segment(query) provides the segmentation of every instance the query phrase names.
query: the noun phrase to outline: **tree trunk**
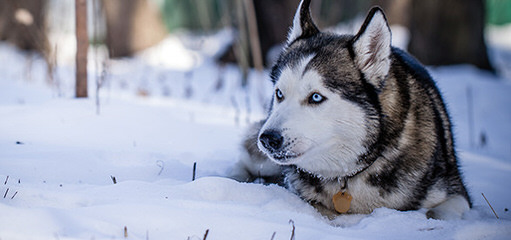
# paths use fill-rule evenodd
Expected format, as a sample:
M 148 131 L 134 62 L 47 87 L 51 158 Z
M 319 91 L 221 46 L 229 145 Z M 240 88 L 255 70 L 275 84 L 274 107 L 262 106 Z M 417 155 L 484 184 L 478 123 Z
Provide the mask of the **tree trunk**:
M 262 71 L 264 67 L 264 62 L 262 56 L 262 52 L 260 42 L 259 32 L 257 26 L 257 19 L 255 13 L 254 5 L 252 0 L 243 0 L 243 4 L 247 21 L 247 25 L 248 33 L 250 41 L 250 47 L 252 55 L 252 61 L 254 66 L 256 70 Z
M 89 41 L 88 42 L 87 21 L 87 0 L 75 0 L 76 27 L 77 50 L 76 57 L 76 86 L 75 86 L 77 98 L 84 98 L 88 97 L 87 88 L 87 56 Z
M 106 15 L 107 30 L 106 43 L 109 50 L 109 54 L 111 58 L 131 56 L 136 52 L 156 44 L 165 38 L 167 32 L 162 20 L 158 7 L 154 5 L 152 1 L 144 0 L 103 0 L 102 2 Z
M 267 61 L 268 50 L 277 44 L 283 43 L 286 41 L 287 33 L 292 22 L 295 10 L 298 5 L 297 0 L 249 0 L 252 1 L 255 13 L 256 24 L 251 23 L 258 26 L 255 30 L 252 26 L 252 33 L 257 32 L 258 36 L 259 47 L 262 61 L 265 66 L 267 67 L 273 63 Z M 255 66 L 253 57 L 250 56 L 254 55 L 250 50 L 246 56 L 240 56 L 244 54 L 236 54 L 236 50 L 240 46 L 232 46 L 220 59 L 221 62 L 239 62 L 247 61 L 251 67 Z M 236 27 L 238 28 L 240 35 L 238 45 L 248 45 L 254 36 L 249 36 L 250 32 L 248 31 L 243 31 L 249 26 L 245 26 L 246 21 L 244 13 L 241 17 L 237 17 Z M 237 59 L 241 57 L 246 57 L 246 59 Z M 236 2 L 236 4 L 241 4 L 241 0 L 240 2 Z
M 472 64 L 482 69 L 494 71 L 489 61 L 484 36 L 485 14 L 485 6 L 483 0 L 414 0 L 411 4 L 410 31 L 411 35 L 409 47 L 409 51 L 422 62 L 427 65 L 441 65 L 464 64 L 462 63 Z
M 269 60 L 267 56 L 270 49 L 277 44 L 284 43 L 287 39 L 287 34 L 292 23 L 295 11 L 299 2 L 291 0 L 255 0 L 253 1 L 255 9 L 261 49 L 263 58 L 267 67 L 274 63 L 267 61 Z
M 411 13 L 410 15 L 411 5 L 412 0 L 372 0 L 370 5 L 377 5 L 383 8 L 384 11 L 389 24 L 390 25 L 400 25 L 405 27 L 409 27 Z M 430 0 L 425 0 L 428 1 Z

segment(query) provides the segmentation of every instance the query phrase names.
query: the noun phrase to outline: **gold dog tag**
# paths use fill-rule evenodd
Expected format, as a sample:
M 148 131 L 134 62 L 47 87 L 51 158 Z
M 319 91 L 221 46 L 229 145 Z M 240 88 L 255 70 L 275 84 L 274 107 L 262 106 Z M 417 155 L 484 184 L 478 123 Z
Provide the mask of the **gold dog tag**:
M 349 210 L 352 198 L 352 197 L 349 193 L 345 192 L 338 192 L 338 193 L 334 195 L 332 199 L 334 206 L 335 210 L 339 213 L 345 213 Z

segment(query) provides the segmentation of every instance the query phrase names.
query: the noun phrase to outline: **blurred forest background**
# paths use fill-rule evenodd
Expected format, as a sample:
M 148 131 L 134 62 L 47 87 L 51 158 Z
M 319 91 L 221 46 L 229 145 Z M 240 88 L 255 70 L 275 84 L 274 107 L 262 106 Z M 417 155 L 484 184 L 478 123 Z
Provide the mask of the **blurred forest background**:
M 270 67 L 287 36 L 287 32 L 291 24 L 299 0 L 78 0 L 74 1 L 58 0 L 0 0 L 0 40 L 9 42 L 22 49 L 40 54 L 48 63 L 48 74 L 51 78 L 53 68 L 57 63 L 56 56 L 59 50 L 69 46 L 56 45 L 55 36 L 77 36 L 73 43 L 77 43 L 77 69 L 80 69 L 79 57 L 87 63 L 87 46 L 106 46 L 110 59 L 129 57 L 164 40 L 168 34 L 183 31 L 198 35 L 206 35 L 225 29 L 232 29 L 232 44 L 216 57 L 217 64 L 236 63 L 245 76 L 251 68 L 262 69 Z M 511 1 L 505 0 L 314 0 L 312 6 L 312 12 L 318 26 L 322 29 L 346 31 L 346 26 L 352 26 L 349 32 L 355 31 L 372 5 L 382 5 L 393 30 L 404 30 L 407 41 L 400 46 L 410 52 L 426 65 L 470 64 L 495 73 L 495 69 L 488 57 L 488 48 L 485 42 L 485 30 L 487 26 L 503 25 L 511 23 Z M 85 51 L 85 55 L 80 56 L 80 51 Z M 167 56 L 171 58 L 180 56 Z

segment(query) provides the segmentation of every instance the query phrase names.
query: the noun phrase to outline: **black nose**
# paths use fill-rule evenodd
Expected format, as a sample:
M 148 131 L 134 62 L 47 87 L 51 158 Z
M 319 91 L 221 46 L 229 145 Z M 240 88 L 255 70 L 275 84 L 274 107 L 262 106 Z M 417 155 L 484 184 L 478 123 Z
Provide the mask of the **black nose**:
M 266 130 L 265 132 L 260 135 L 259 140 L 263 146 L 267 149 L 271 151 L 277 151 L 282 147 L 283 143 L 283 138 L 279 131 L 273 130 Z

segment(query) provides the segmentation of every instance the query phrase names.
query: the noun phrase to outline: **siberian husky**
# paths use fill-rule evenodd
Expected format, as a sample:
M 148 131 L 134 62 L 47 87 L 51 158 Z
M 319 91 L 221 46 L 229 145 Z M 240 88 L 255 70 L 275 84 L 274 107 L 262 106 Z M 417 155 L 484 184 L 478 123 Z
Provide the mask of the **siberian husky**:
M 255 125 L 245 142 L 246 160 L 240 163 L 243 173 L 237 176 L 237 180 L 253 180 L 255 176 L 277 179 L 282 175 L 284 185 L 329 217 L 342 213 L 370 213 L 376 208 L 384 207 L 403 210 L 429 209 L 426 214 L 429 218 L 446 219 L 458 219 L 471 207 L 471 201 L 461 178 L 454 146 L 450 119 L 438 89 L 425 68 L 408 53 L 391 46 L 391 34 L 385 15 L 378 6 L 370 10 L 365 21 L 356 35 L 341 35 L 320 31 L 312 20 L 309 8 L 311 0 L 302 0 L 295 15 L 286 45 L 271 72 L 271 78 L 274 84 L 273 98 L 267 119 Z

